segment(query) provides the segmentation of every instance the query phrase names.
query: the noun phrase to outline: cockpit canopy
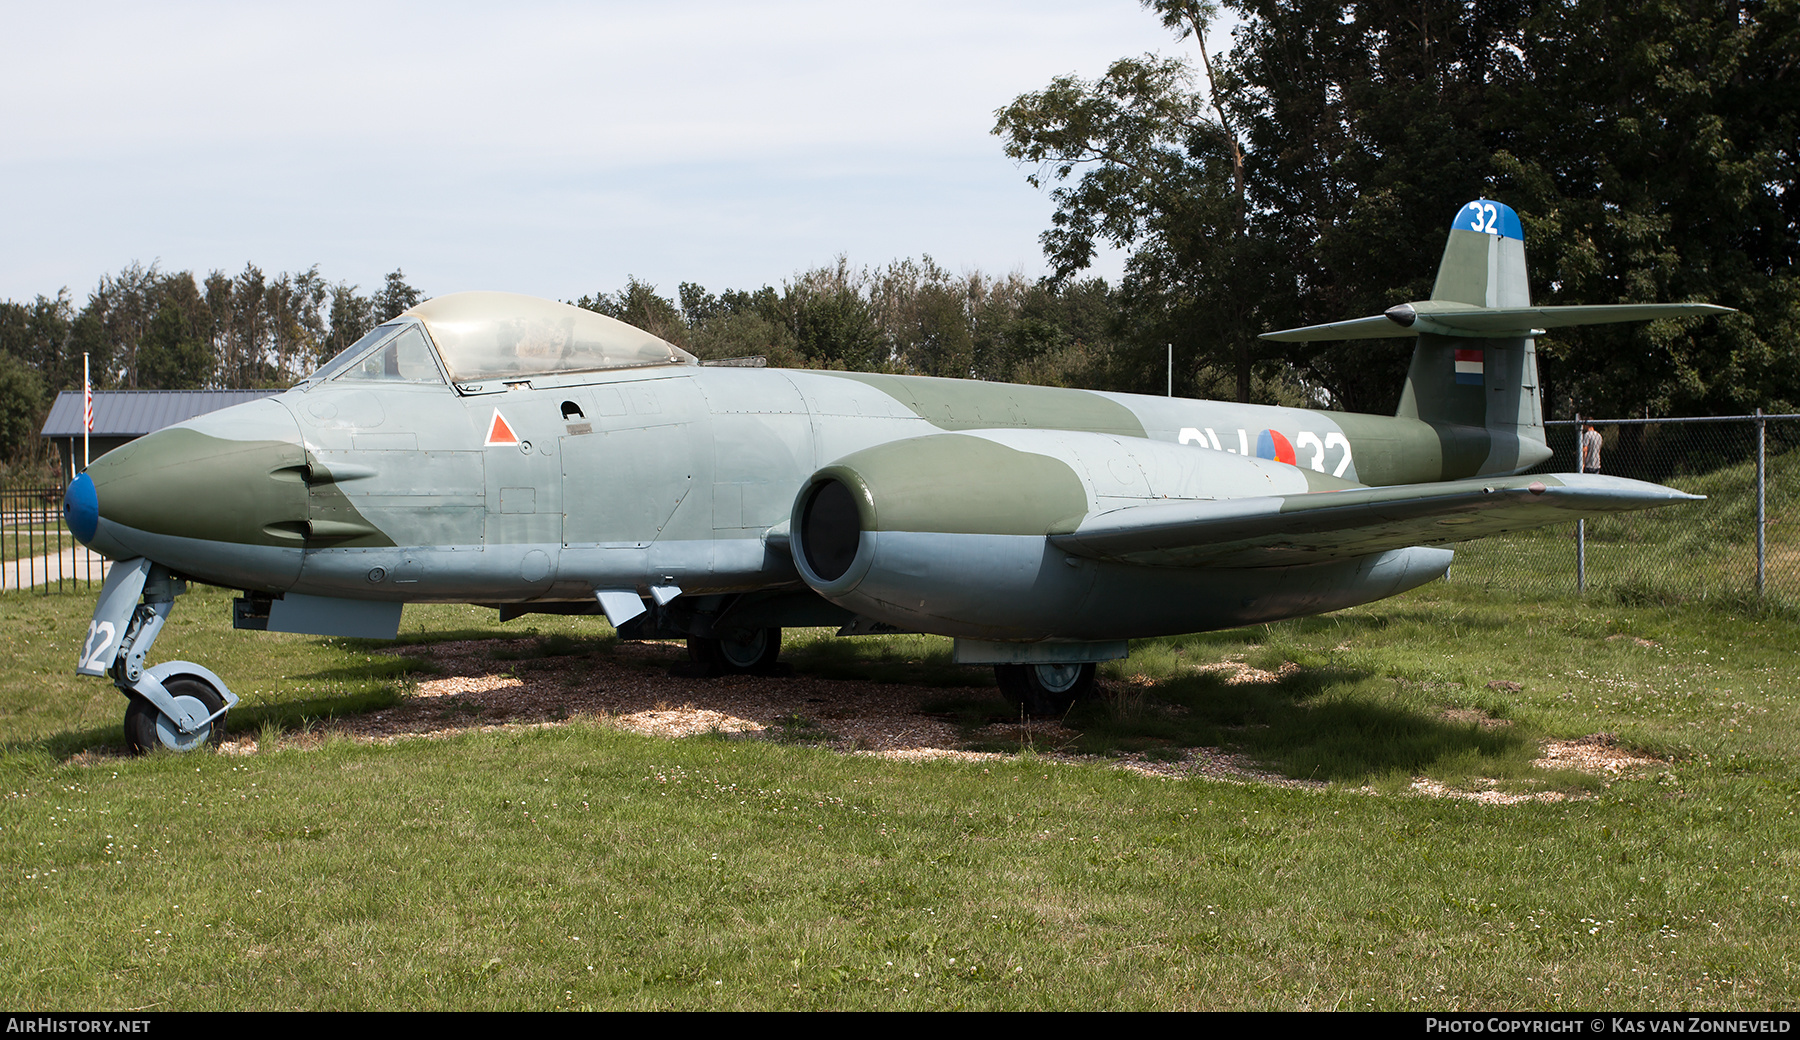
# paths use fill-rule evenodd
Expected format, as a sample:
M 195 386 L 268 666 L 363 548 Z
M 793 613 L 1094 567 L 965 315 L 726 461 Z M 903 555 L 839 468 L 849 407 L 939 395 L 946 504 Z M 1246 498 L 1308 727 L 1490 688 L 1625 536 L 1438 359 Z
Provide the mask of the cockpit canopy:
M 464 292 L 436 298 L 414 307 L 371 332 L 308 377 L 307 383 L 333 379 L 440 382 L 423 327 L 451 379 L 458 383 L 492 380 L 508 381 L 627 367 L 696 363 L 694 356 L 655 336 L 613 318 L 573 306 L 519 294 L 492 292 Z
M 463 292 L 436 298 L 411 308 L 401 316 L 418 318 L 427 328 L 452 379 L 458 382 L 488 379 L 506 379 L 648 365 L 696 363 L 694 356 L 657 337 L 613 318 L 570 305 L 518 294 L 491 292 Z

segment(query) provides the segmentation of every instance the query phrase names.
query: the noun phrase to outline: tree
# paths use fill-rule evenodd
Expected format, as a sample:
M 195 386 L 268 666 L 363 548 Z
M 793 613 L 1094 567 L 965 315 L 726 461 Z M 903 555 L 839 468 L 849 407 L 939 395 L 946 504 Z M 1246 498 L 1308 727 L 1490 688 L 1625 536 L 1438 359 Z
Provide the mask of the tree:
M 998 113 L 994 132 L 1005 139 L 1007 155 L 1036 169 L 1028 178 L 1037 187 L 1052 183 L 1057 210 L 1042 242 L 1060 281 L 1089 266 L 1099 240 L 1130 250 L 1123 299 L 1140 331 L 1133 368 L 1146 369 L 1173 343 L 1182 355 L 1184 373 L 1192 373 L 1202 358 L 1229 356 L 1238 371 L 1238 399 L 1248 401 L 1252 384 L 1255 303 L 1270 279 L 1265 244 L 1250 234 L 1244 152 L 1231 123 L 1225 96 L 1204 47 L 1204 33 L 1216 9 L 1215 5 L 1172 1 L 1149 3 L 1180 36 L 1197 40 L 1208 81 L 1199 89 L 1187 61 L 1150 56 L 1116 61 L 1098 81 L 1059 76 L 1044 92 L 1023 95 Z
M 157 389 L 199 389 L 207 387 L 213 379 L 215 365 L 209 337 L 195 327 L 190 314 L 172 294 L 163 300 L 138 349 L 138 373 L 141 386 Z
M 338 282 L 330 291 L 329 329 L 323 354 L 326 358 L 333 357 L 346 349 L 379 324 L 375 317 L 375 302 L 356 293 L 356 286 Z
M 840 255 L 833 266 L 817 268 L 799 275 L 784 287 L 783 307 L 800 352 L 809 367 L 857 370 L 886 370 L 894 363 L 869 302 L 864 295 L 867 272 L 850 268 L 847 257 Z
M 134 261 L 114 276 L 103 276 L 89 302 L 88 309 L 99 317 L 105 338 L 115 347 L 110 353 L 119 368 L 115 374 L 119 384 L 129 388 L 138 387 L 137 356 L 138 347 L 159 304 L 161 275 L 155 262 L 148 269 Z
M 671 301 L 659 295 L 654 286 L 640 281 L 634 276 L 629 276 L 626 288 L 614 294 L 598 293 L 580 298 L 575 305 L 628 323 L 685 349 L 688 336 L 688 325 L 680 309 Z
M 52 298 L 39 294 L 31 304 L 0 302 L 0 353 L 7 354 L 39 373 L 48 396 L 81 382 L 81 359 L 78 352 L 71 357 L 69 350 L 75 316 L 69 292 L 65 287 Z
M 781 297 L 772 287 L 765 286 L 755 291 L 727 290 L 716 297 L 696 283 L 683 282 L 680 288 L 681 311 L 690 331 L 688 349 L 704 359 L 762 356 L 774 367 L 803 367 L 797 341 L 785 321 Z
M 377 325 L 386 322 L 421 302 L 424 298 L 420 291 L 407 284 L 402 270 L 397 268 L 385 277 L 383 286 L 375 295 L 372 302 Z
M 46 410 L 44 404 L 46 396 L 42 381 L 37 372 L 10 355 L 0 353 L 0 462 L 17 460 L 35 445 Z

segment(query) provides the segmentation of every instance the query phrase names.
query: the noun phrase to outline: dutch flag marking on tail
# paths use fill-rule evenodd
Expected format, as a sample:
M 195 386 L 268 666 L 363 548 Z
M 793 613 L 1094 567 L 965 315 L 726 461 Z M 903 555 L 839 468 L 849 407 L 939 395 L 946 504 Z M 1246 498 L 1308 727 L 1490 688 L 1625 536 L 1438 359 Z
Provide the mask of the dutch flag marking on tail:
M 1484 381 L 1484 369 L 1483 350 L 1459 348 L 1455 350 L 1455 382 L 1460 385 L 1482 385 Z

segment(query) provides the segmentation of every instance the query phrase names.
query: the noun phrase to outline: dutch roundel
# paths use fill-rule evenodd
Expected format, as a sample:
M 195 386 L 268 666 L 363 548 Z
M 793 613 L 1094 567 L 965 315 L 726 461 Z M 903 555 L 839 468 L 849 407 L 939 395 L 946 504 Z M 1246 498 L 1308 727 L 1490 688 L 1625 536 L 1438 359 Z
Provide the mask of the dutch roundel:
M 1294 447 L 1284 435 L 1271 429 L 1267 429 L 1258 434 L 1256 454 L 1258 458 L 1268 459 L 1292 465 L 1296 464 L 1296 455 Z

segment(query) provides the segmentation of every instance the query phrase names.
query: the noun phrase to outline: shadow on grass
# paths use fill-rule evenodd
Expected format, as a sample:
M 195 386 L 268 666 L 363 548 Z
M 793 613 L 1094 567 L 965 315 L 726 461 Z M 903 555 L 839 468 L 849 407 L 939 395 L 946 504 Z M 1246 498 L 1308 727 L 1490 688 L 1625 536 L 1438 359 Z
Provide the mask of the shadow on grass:
M 252 735 L 267 726 L 280 731 L 299 731 L 340 718 L 347 718 L 398 706 L 403 702 L 401 691 L 391 684 L 379 688 L 278 703 L 237 708 L 230 715 L 230 733 Z
M 1398 773 L 1514 775 L 1535 752 L 1535 739 L 1515 726 L 1489 728 L 1445 718 L 1436 705 L 1403 703 L 1392 682 L 1351 668 L 1324 667 L 1291 672 L 1273 681 L 1232 683 L 1221 673 L 1192 674 L 1166 680 L 1151 687 L 1129 686 L 1107 698 L 1076 706 L 1064 723 L 1082 734 L 1071 750 L 1096 754 L 1150 753 L 1151 757 L 1168 757 L 1175 748 L 1222 747 L 1245 753 L 1292 778 L 1361 784 Z
M 8 742 L 0 745 L 0 772 L 13 771 L 28 762 L 46 766 L 64 762 L 83 753 L 108 751 L 124 755 L 127 748 L 121 722 L 107 726 L 90 727 L 56 734 L 32 741 Z M 119 704 L 121 720 L 125 703 L 121 696 Z
M 515 640 L 536 636 L 536 630 L 508 631 L 491 627 L 466 628 L 402 632 L 393 640 L 364 639 L 345 637 L 332 637 L 331 642 L 349 649 L 370 652 L 391 649 L 395 647 L 432 644 L 445 642 L 487 640 Z
M 940 687 L 993 687 L 993 669 L 957 664 L 952 659 L 952 642 L 949 638 L 922 636 L 893 636 L 880 639 L 825 639 L 803 642 L 783 651 L 782 660 L 800 673 L 826 679 L 849 680 Z
M 335 683 L 353 688 L 307 699 L 257 704 L 241 703 L 226 715 L 226 738 L 254 733 L 271 726 L 279 731 L 302 730 L 334 719 L 352 717 L 402 704 L 406 680 L 413 674 L 433 671 L 429 664 L 400 656 L 297 676 L 293 679 L 313 683 Z M 55 734 L 32 741 L 0 743 L 0 762 L 21 757 L 31 760 L 43 757 L 60 762 L 88 752 L 126 753 L 126 741 L 121 723 L 91 727 Z M 119 719 L 123 719 L 127 701 L 122 694 L 118 699 Z
M 560 633 L 538 637 L 489 650 L 489 657 L 495 660 L 531 660 L 557 657 L 595 655 L 610 656 L 619 641 L 616 634 L 609 632 L 590 636 L 576 636 Z

